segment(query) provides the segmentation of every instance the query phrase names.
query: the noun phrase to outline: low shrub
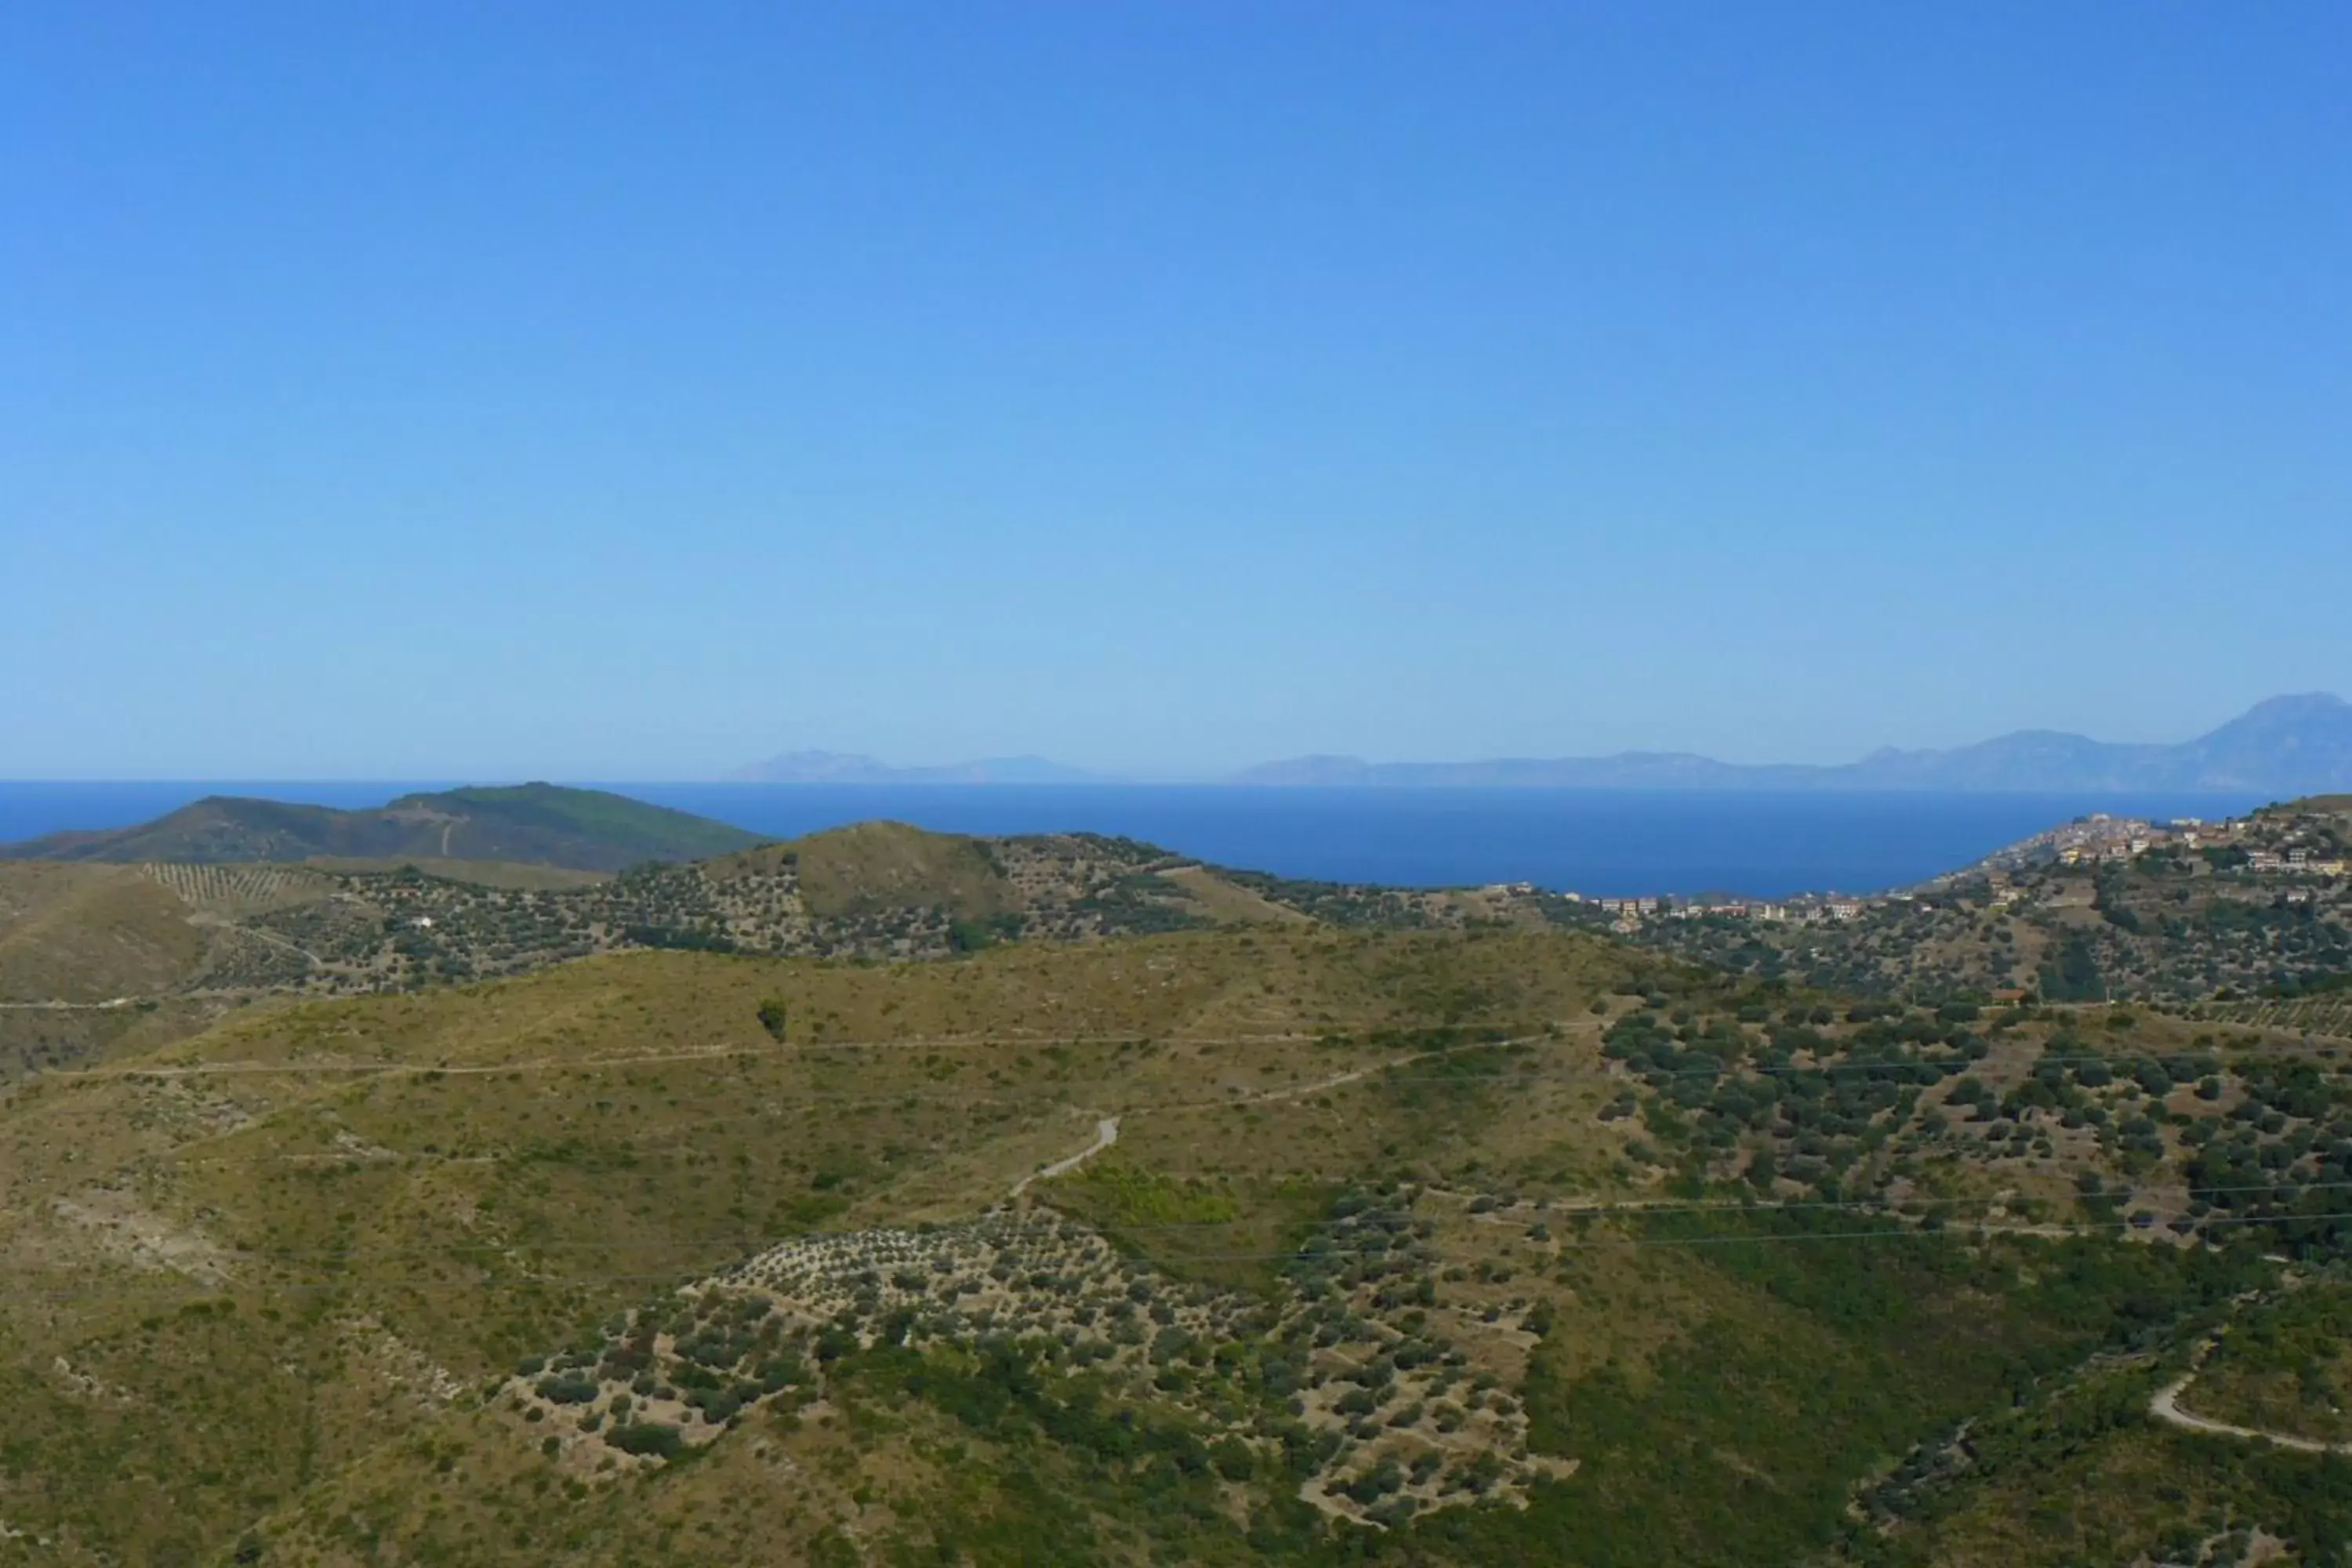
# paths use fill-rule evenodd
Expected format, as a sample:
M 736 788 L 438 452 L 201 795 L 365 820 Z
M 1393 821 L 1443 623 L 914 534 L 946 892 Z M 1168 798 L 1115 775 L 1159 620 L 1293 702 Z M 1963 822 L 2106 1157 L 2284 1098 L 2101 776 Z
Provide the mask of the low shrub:
M 639 1456 L 650 1456 L 667 1459 L 676 1457 L 683 1448 L 683 1440 L 678 1426 L 663 1423 L 633 1423 L 614 1426 L 605 1436 L 605 1442 L 624 1452 Z

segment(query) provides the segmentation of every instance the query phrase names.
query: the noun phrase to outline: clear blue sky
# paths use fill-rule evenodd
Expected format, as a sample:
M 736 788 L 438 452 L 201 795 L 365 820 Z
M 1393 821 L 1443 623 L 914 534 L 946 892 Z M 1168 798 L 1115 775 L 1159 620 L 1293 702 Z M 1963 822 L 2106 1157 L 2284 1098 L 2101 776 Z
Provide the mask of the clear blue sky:
M 1098 766 L 1202 769 L 1314 750 L 1402 759 L 1690 748 L 1741 760 L 1824 759 L 2048 724 L 2118 739 L 2180 739 L 2273 692 L 2352 686 L 2352 5 L 2110 4 L 1070 4 L 169 5 L 86 1 L 0 9 L 0 777 L 695 777 L 801 745 L 924 761 L 1032 751 Z

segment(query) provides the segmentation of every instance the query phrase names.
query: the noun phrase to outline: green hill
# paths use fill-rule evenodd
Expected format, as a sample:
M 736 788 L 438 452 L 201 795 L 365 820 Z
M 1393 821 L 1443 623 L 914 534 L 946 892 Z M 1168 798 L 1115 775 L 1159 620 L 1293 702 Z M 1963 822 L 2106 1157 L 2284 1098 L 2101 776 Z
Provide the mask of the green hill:
M 111 831 L 58 834 L 0 847 L 0 858 L 104 861 L 207 863 L 307 860 L 314 858 L 505 861 L 609 871 L 648 861 L 678 861 L 727 853 L 758 844 L 759 836 L 718 822 L 605 792 L 531 784 L 518 786 L 467 788 L 403 796 L 378 809 L 345 810 L 240 797 L 209 796 L 148 824 Z

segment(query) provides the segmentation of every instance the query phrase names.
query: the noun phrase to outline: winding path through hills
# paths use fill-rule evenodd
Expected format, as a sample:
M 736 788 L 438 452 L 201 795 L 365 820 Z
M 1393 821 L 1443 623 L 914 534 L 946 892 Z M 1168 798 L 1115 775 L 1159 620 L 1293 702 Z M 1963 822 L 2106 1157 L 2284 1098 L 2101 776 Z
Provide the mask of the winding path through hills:
M 1066 1173 L 1117 1142 L 1121 1118 L 1114 1116 L 1099 1119 L 1095 1142 L 1076 1153 L 1041 1168 L 1015 1183 L 1007 1195 L 1009 1200 L 1019 1198 L 1031 1184 L 1038 1180 L 1050 1179 Z
M 1424 1059 L 1446 1056 L 1457 1050 L 1478 1048 L 1473 1046 L 1456 1046 L 1413 1052 L 1389 1060 L 1349 1069 L 1310 1083 L 1264 1089 L 1229 1098 L 1164 1103 L 1150 1108 L 1158 1110 L 1192 1110 L 1293 1100 L 1333 1089 Z M 1067 1173 L 1118 1142 L 1121 1116 L 1109 1116 L 1099 1119 L 1095 1142 L 1075 1154 L 1041 1168 L 1020 1179 L 1008 1193 L 1006 1201 L 1018 1200 L 1034 1183 Z
M 2157 1392 L 2150 1400 L 2149 1414 L 2153 1418 L 2183 1430 L 2242 1439 L 2267 1441 L 2283 1447 L 2307 1453 L 2352 1455 L 2352 1442 L 2331 1443 L 2212 1420 L 2181 1409 L 2178 1402 L 2212 1347 L 2210 1342 L 2200 1352 L 2191 1368 Z
M 327 963 L 320 955 L 280 934 L 259 927 L 199 914 L 189 917 L 189 924 L 226 931 L 236 935 L 258 941 L 295 953 L 315 967 L 325 968 Z

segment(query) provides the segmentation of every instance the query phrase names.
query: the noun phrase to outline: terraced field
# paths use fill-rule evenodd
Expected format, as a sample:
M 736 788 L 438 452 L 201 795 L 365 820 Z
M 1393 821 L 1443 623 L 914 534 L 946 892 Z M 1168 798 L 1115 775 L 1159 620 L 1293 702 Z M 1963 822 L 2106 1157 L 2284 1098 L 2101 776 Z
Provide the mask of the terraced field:
M 305 869 L 264 864 L 195 864 L 149 862 L 138 866 L 139 872 L 168 889 L 190 907 L 208 912 L 245 913 L 320 900 L 334 890 L 332 879 Z
M 2352 1042 L 2352 991 L 2339 991 L 2325 994 L 2290 998 L 2255 999 L 2200 1005 L 2189 1012 L 2197 1020 L 2221 1025 L 2298 1035 L 2322 1036 Z

